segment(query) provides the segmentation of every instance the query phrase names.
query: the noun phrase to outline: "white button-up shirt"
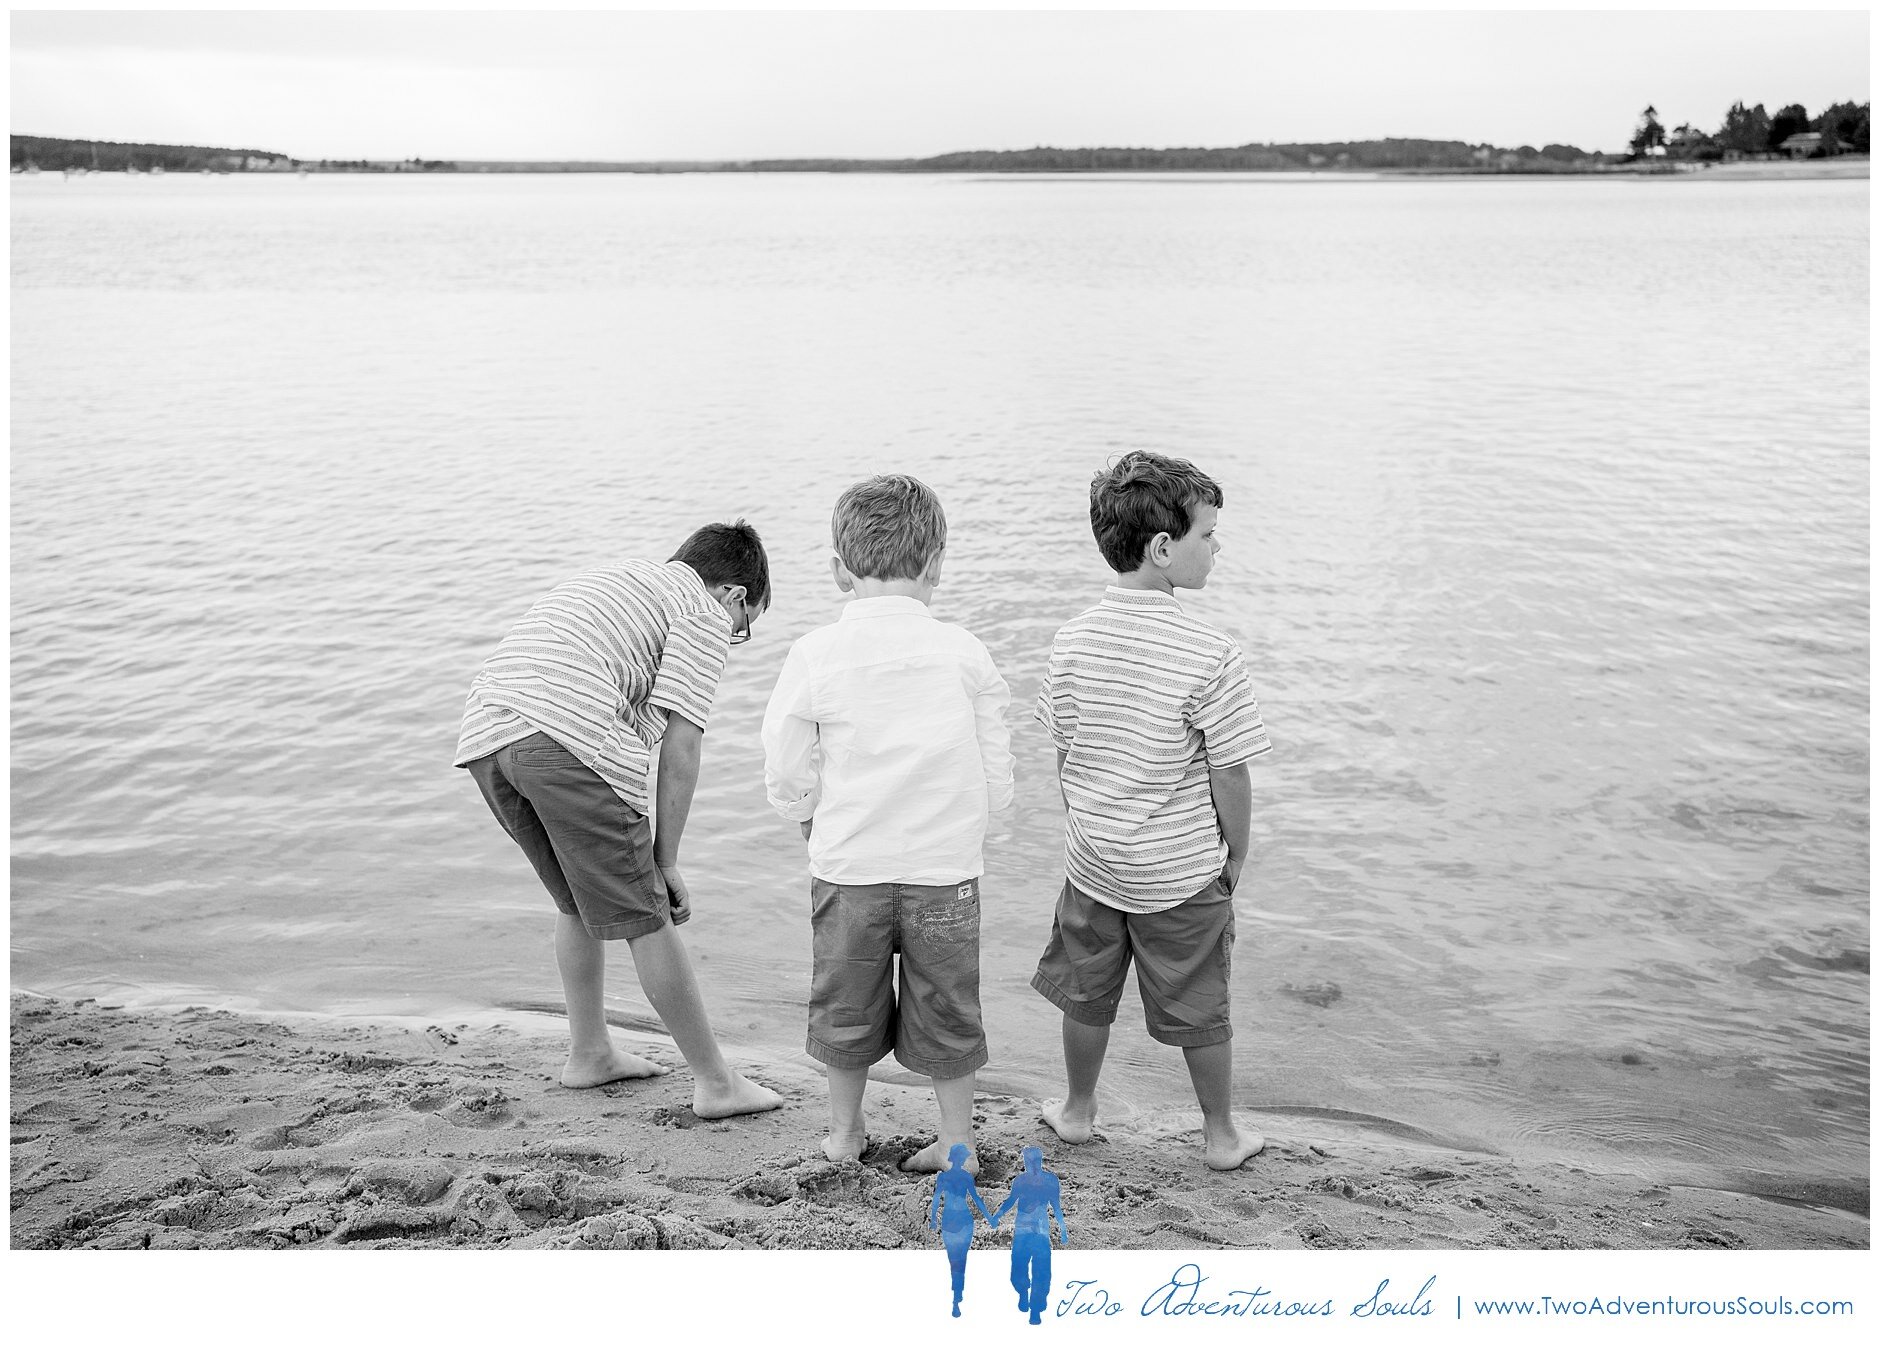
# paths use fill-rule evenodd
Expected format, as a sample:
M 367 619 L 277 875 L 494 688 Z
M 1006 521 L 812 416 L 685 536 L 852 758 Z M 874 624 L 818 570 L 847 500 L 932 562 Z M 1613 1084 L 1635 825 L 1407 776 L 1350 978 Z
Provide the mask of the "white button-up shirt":
M 808 846 L 811 875 L 830 883 L 948 885 L 979 877 L 989 812 L 1009 807 L 1013 799 L 1013 764 L 1003 712 L 1011 696 L 983 644 L 965 629 L 935 620 L 923 603 L 910 597 L 890 596 L 849 601 L 839 621 L 809 633 L 793 643 L 770 700 L 763 725 L 768 800 L 787 820 L 815 820 Z

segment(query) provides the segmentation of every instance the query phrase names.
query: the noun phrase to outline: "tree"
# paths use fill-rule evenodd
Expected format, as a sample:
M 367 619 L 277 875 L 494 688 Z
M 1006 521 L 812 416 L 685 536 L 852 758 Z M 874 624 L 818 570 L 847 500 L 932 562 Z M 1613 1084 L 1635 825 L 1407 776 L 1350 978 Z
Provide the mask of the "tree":
M 1668 145 L 1669 154 L 1677 158 L 1706 161 L 1720 159 L 1721 151 L 1709 135 L 1689 123 L 1684 123 L 1674 130 Z
M 1648 105 L 1642 114 L 1639 124 L 1628 146 L 1634 155 L 1650 155 L 1654 148 L 1662 148 L 1665 141 L 1664 129 L 1658 120 L 1655 107 Z
M 1856 153 L 1867 154 L 1869 150 L 1869 122 L 1870 104 L 1843 102 L 1832 105 L 1821 113 L 1814 122 L 1813 129 L 1822 133 L 1831 153 L 1835 150 L 1830 139 L 1837 139 L 1850 145 Z
M 1793 135 L 1810 130 L 1808 116 L 1804 106 L 1795 103 L 1784 108 L 1770 121 L 1767 139 L 1767 149 L 1778 150 L 1783 142 Z
M 1764 151 L 1770 147 L 1770 120 L 1761 103 L 1749 109 L 1740 101 L 1732 104 L 1715 139 L 1726 149 L 1746 154 L 1756 154 Z

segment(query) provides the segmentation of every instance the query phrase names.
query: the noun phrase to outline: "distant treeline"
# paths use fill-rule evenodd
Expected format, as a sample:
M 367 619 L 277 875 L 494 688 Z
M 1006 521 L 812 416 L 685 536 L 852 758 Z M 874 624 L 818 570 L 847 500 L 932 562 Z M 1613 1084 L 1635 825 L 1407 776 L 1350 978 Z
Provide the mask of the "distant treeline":
M 1811 119 L 1803 105 L 1790 104 L 1771 117 L 1761 103 L 1751 107 L 1734 102 L 1716 132 L 1705 132 L 1688 123 L 1666 132 L 1653 106 L 1644 109 L 1628 147 L 1634 156 L 1664 156 L 1700 161 L 1774 155 L 1810 158 L 1848 154 L 1870 154 L 1870 103 L 1838 102 Z
M 1012 151 L 967 151 L 910 159 L 803 158 L 732 161 L 639 161 L 301 160 L 260 150 L 104 142 L 12 135 L 13 170 L 216 171 L 562 173 L 598 172 L 675 173 L 698 171 L 879 173 L 1371 170 L 1401 172 L 1570 173 L 1602 170 L 1645 157 L 1704 160 L 1783 155 L 1868 154 L 1869 104 L 1837 103 L 1811 120 L 1801 105 L 1788 105 L 1774 116 L 1737 102 L 1714 134 L 1685 125 L 1667 133 L 1653 108 L 1646 108 L 1626 154 L 1612 156 L 1564 144 L 1507 148 L 1457 141 L 1403 138 L 1321 143 L 1253 143 L 1233 148 L 1034 148 Z
M 306 160 L 261 150 L 118 143 L 14 135 L 11 139 L 13 169 L 132 171 L 218 171 L 556 173 L 604 172 L 679 173 L 700 171 L 877 173 L 1141 171 L 1278 171 L 1319 169 L 1548 171 L 1605 162 L 1608 158 L 1563 144 L 1505 149 L 1456 141 L 1392 138 L 1373 141 L 1305 144 L 1253 144 L 1232 148 L 1035 148 L 1013 151 L 970 151 L 903 159 L 802 158 L 731 161 L 642 161 Z
M 11 138 L 11 165 L 13 169 L 126 171 L 220 171 L 277 170 L 293 168 L 291 160 L 283 154 L 261 150 L 77 140 L 13 134 Z
M 1232 148 L 1041 148 L 1002 152 L 981 151 L 952 153 L 903 164 L 913 171 L 1126 171 L 1130 170 L 1279 171 L 1323 168 L 1382 169 L 1501 169 L 1507 161 L 1533 162 L 1544 161 L 1562 165 L 1594 159 L 1597 154 L 1558 144 L 1538 150 L 1530 146 L 1513 150 L 1454 141 L 1401 138 L 1368 141 L 1301 144 L 1253 144 Z
M 159 144 L 143 144 L 13 135 L 11 139 L 11 169 L 54 171 L 277 172 L 303 170 L 382 173 L 457 170 L 455 161 L 413 159 L 405 161 L 346 160 L 303 161 L 273 151 Z

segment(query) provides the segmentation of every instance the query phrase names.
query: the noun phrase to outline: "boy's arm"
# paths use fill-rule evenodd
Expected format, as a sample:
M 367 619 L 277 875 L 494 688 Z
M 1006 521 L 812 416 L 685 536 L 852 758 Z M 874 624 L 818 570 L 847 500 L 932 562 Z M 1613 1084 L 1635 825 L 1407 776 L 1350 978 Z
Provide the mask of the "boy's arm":
M 809 671 L 797 648 L 791 648 L 767 706 L 762 726 L 762 739 L 765 755 L 765 783 L 769 802 L 785 819 L 802 823 L 806 840 L 820 794 L 820 771 L 819 726 L 814 722 Z
M 654 842 L 654 862 L 669 892 L 674 925 L 689 918 L 689 892 L 677 867 L 678 848 L 688 817 L 698 778 L 703 728 L 675 712 L 669 715 L 660 748 L 656 798 L 657 813 Z
M 654 860 L 670 896 L 673 923 L 678 924 L 689 918 L 689 893 L 677 868 L 678 851 L 696 786 L 703 732 L 728 652 L 730 619 L 722 609 L 706 608 L 673 620 L 663 641 L 655 679 L 647 698 L 647 708 L 664 714 L 655 802 Z
M 1057 751 L 1058 788 L 1061 803 L 1068 814 L 1068 799 L 1063 788 L 1063 773 L 1071 742 L 1065 712 L 1060 710 L 1060 701 L 1067 699 L 1061 679 L 1059 649 L 1055 641 L 1033 713 L 1050 734 Z
M 1249 848 L 1251 807 L 1251 778 L 1248 763 L 1244 762 L 1225 768 L 1209 768 L 1209 781 L 1216 814 L 1227 849 L 1226 869 L 1230 890 L 1237 885 Z
M 1014 800 L 1014 763 L 1010 748 L 1010 736 L 1002 714 L 1011 701 L 1010 691 L 987 653 L 984 657 L 984 673 L 974 697 L 975 726 L 987 791 L 989 811 L 1001 811 L 1011 806 Z
M 996 1212 L 989 1216 L 992 1223 L 996 1226 L 998 1220 L 1015 1201 L 1018 1192 L 1015 1186 L 998 1208 Z
M 1250 759 L 1268 752 L 1271 748 L 1239 647 L 1229 643 L 1215 674 L 1197 695 L 1188 722 L 1201 736 L 1209 772 L 1211 793 L 1227 855 L 1226 871 L 1230 888 L 1236 886 L 1248 852 L 1251 799 Z
M 981 1216 L 990 1223 L 994 1223 L 994 1216 L 987 1209 L 983 1201 L 978 1194 L 975 1186 L 969 1184 L 968 1193 L 973 1203 L 977 1206 Z

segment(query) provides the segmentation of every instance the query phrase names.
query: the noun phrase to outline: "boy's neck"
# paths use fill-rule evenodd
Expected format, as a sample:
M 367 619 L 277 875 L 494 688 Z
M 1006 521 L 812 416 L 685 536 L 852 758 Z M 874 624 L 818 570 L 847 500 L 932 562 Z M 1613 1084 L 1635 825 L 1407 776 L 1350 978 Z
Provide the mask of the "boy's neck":
M 934 585 L 921 580 L 902 578 L 884 579 L 883 578 L 852 577 L 852 593 L 857 600 L 890 597 L 903 597 L 916 599 L 924 605 L 929 604 L 934 590 Z
M 1147 563 L 1131 571 L 1116 573 L 1116 583 L 1119 588 L 1146 591 L 1157 591 L 1173 597 L 1176 588 L 1163 570 Z

